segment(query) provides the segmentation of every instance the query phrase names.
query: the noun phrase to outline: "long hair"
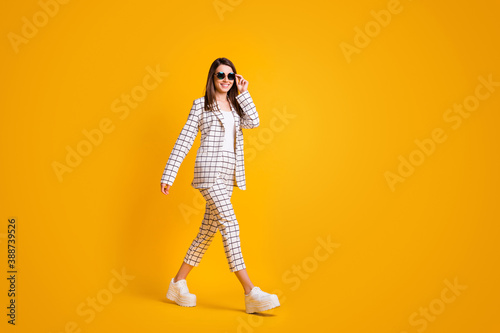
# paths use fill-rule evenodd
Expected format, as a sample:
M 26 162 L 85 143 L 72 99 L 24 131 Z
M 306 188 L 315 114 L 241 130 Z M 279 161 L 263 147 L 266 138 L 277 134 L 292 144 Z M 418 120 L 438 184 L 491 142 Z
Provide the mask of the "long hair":
M 235 74 L 237 73 L 236 69 L 234 65 L 229 59 L 223 57 L 221 58 L 217 58 L 211 65 L 208 75 L 205 91 L 205 105 L 204 107 L 206 111 L 213 110 L 216 103 L 215 91 L 214 76 L 216 70 L 219 65 L 225 65 L 230 66 Z M 236 83 L 237 79 L 235 78 L 233 84 L 227 94 L 230 102 L 236 110 L 239 116 L 242 117 L 243 115 L 243 111 L 236 99 L 237 94 L 238 96 L 238 91 Z

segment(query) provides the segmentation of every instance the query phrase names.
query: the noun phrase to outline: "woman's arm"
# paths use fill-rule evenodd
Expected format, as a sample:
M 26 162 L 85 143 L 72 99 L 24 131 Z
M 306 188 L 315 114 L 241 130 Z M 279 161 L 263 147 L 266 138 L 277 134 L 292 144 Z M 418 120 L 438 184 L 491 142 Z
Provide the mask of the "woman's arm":
M 175 179 L 179 168 L 188 152 L 191 148 L 198 133 L 199 125 L 199 110 L 198 106 L 194 101 L 186 122 L 181 131 L 178 137 L 167 162 L 160 182 L 170 185 L 173 185 Z
M 240 119 L 241 127 L 247 129 L 258 127 L 260 123 L 258 113 L 248 90 L 236 96 L 238 102 L 243 110 L 244 114 Z

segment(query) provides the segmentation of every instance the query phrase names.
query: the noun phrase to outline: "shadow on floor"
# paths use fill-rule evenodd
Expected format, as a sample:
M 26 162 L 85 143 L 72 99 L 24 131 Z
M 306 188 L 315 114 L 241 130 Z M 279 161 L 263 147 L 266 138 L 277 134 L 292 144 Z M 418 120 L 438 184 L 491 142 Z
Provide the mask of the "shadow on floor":
M 212 309 L 221 310 L 225 310 L 239 312 L 246 314 L 247 314 L 244 309 L 233 308 L 207 303 L 200 303 L 198 302 L 196 306 L 196 307 Z M 247 315 L 253 315 L 263 317 L 273 317 L 277 316 L 275 314 L 265 313 L 253 313 Z M 158 300 L 162 302 L 162 303 L 169 304 L 173 306 L 179 306 L 174 302 L 168 299 L 164 298 L 163 298 Z M 272 308 L 270 311 L 273 310 Z

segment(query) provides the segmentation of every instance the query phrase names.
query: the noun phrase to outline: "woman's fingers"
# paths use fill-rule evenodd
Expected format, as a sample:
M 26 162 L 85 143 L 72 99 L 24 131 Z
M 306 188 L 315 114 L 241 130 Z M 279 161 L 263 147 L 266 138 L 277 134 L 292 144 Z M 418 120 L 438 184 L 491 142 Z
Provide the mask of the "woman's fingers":
M 237 74 L 234 75 L 236 76 L 238 80 L 238 84 L 241 84 L 244 80 L 242 76 L 243 75 Z
M 169 194 L 170 185 L 162 183 L 161 185 L 161 189 L 162 193 L 166 194 L 165 195 Z
M 238 74 L 235 74 L 235 75 L 237 79 L 236 85 L 237 83 L 238 88 L 240 91 L 248 86 L 248 81 L 245 80 L 242 75 Z

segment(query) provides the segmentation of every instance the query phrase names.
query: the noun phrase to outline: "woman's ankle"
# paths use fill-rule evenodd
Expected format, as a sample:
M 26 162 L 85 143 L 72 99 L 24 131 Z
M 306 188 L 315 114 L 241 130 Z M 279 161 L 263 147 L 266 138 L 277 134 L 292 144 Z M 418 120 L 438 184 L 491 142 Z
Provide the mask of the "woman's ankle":
M 185 280 L 185 277 L 176 277 L 178 276 L 174 277 L 174 283 L 176 283 L 180 280 L 184 280 L 183 279 Z
M 244 291 L 245 295 L 247 295 L 251 292 L 254 287 L 253 285 L 245 287 L 244 286 Z

